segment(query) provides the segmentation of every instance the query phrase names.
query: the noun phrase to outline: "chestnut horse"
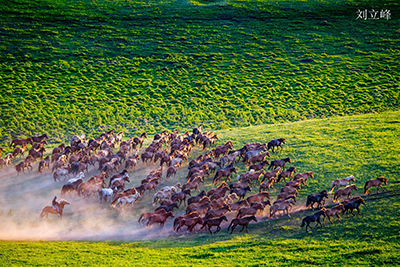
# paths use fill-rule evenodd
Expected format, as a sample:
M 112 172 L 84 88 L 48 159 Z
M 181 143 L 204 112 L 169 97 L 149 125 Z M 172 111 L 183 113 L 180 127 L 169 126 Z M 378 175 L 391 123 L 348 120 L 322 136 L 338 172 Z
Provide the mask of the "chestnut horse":
M 332 225 L 333 223 L 330 217 L 335 216 L 337 216 L 339 222 L 340 220 L 341 222 L 340 218 L 339 213 L 344 210 L 344 206 L 343 204 L 339 204 L 339 205 L 332 207 L 334 208 L 328 209 L 326 211 L 326 216 L 323 221 L 323 222 L 325 226 L 325 220 L 327 216 L 329 220 L 330 221 Z
M 46 216 L 47 219 L 48 217 L 48 215 L 49 213 L 54 214 L 59 214 L 59 218 L 61 219 L 62 218 L 64 206 L 69 205 L 71 204 L 69 202 L 65 200 L 61 200 L 57 205 L 59 209 L 58 211 L 54 208 L 51 206 L 45 206 L 42 211 L 40 215 L 40 219 Z
M 134 146 L 140 145 L 140 149 L 142 146 L 145 138 L 147 138 L 147 135 L 145 131 L 144 133 L 142 133 L 139 137 L 135 137 L 133 140 L 133 143 L 136 145 Z
M 349 186 L 348 186 L 343 189 L 338 189 L 335 193 L 333 197 L 333 200 L 334 202 L 338 200 L 339 197 L 343 195 L 348 196 L 348 198 L 349 200 L 352 192 L 352 190 L 358 190 L 357 186 L 354 184 Z
M 364 189 L 364 195 L 368 194 L 368 192 L 369 188 L 373 186 L 377 187 L 377 194 L 379 191 L 379 186 L 383 191 L 382 184 L 383 182 L 386 186 L 387 184 L 387 178 L 383 177 L 378 177 L 380 178 L 368 180 L 365 184 Z

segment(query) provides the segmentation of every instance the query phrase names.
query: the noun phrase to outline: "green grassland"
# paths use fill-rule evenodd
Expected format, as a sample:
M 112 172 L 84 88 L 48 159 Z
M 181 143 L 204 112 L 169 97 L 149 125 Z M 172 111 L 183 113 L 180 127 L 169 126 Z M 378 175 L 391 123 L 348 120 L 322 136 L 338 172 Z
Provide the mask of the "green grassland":
M 63 236 L 62 240 L 83 240 L 79 241 L 50 242 L 0 241 L 0 266 L 62 266 L 66 265 L 93 266 L 167 266 L 303 266 L 307 265 L 366 266 L 400 266 L 399 182 L 400 82 L 400 5 L 397 0 L 368 1 L 342 0 L 280 1 L 234 0 L 224 1 L 202 0 L 129 1 L 121 0 L 0 0 L 0 143 L 7 144 L 13 138 L 48 133 L 53 146 L 72 135 L 84 133 L 90 138 L 112 128 L 132 136 L 144 130 L 153 133 L 166 129 L 189 129 L 203 122 L 205 130 L 218 130 L 219 145 L 231 139 L 236 149 L 249 142 L 264 142 L 281 137 L 288 139 L 283 151 L 271 155 L 271 160 L 290 156 L 298 172 L 313 171 L 315 176 L 300 190 L 298 209 L 292 216 L 272 220 L 262 216 L 257 224 L 250 225 L 248 234 L 240 233 L 228 234 L 224 223 L 221 232 L 212 236 L 206 231 L 195 234 L 173 234 L 170 219 L 162 230 L 145 228 L 136 222 L 140 212 L 153 210 L 148 195 L 137 202 L 135 213 L 120 214 L 95 200 L 72 199 L 61 224 L 56 216 L 42 223 L 37 222 L 38 212 L 60 189 L 62 184 L 52 182 L 50 173 L 40 175 L 33 172 L 19 177 L 11 166 L 1 172 L 0 198 L 1 210 L 13 209 L 13 215 L 8 217 L 1 212 L 0 240 L 12 223 L 24 235 L 35 234 L 35 241 L 44 228 Z M 313 211 L 303 211 L 306 195 L 329 188 L 331 180 L 352 175 L 356 176 L 357 195 L 361 195 L 366 180 L 382 176 L 389 178 L 385 193 L 365 197 L 367 205 L 361 207 L 361 215 L 347 218 L 306 233 L 300 226 L 302 218 Z M 88 223 L 79 234 L 84 238 L 69 237 L 100 210 L 95 220 L 107 220 L 116 231 L 111 234 L 125 233 L 128 237 L 104 242 L 92 242 L 91 232 L 111 231 L 100 224 Z M 358 10 L 391 10 L 391 19 L 367 20 L 356 19 Z M 153 167 L 140 164 L 127 187 L 137 186 Z M 187 172 L 185 165 L 170 183 L 182 182 Z M 211 188 L 211 177 L 206 180 L 202 190 Z M 246 170 L 243 163 L 238 163 L 238 174 Z M 30 198 L 31 208 L 19 206 Z M 57 240 L 56 236 L 49 235 L 42 240 Z M 90 209 L 84 212 L 78 205 L 87 205 Z M 203 152 L 196 148 L 191 158 Z M 185 212 L 182 206 L 175 215 Z
M 399 3 L 394 0 L 371 1 L 338 0 L 314 1 L 234 0 L 224 1 L 202 0 L 131 1 L 83 0 L 2 0 L 0 7 L 0 142 L 9 142 L 11 138 L 28 136 L 47 132 L 54 138 L 62 138 L 84 131 L 91 137 L 111 128 L 133 135 L 145 130 L 151 133 L 169 128 L 188 128 L 203 123 L 214 129 L 304 120 L 310 118 L 393 110 L 399 109 L 399 72 L 400 46 Z M 391 10 L 391 19 L 368 20 L 356 19 L 358 9 Z
M 265 217 L 259 217 L 259 223 L 249 225 L 249 234 L 239 233 L 239 228 L 230 236 L 226 230 L 228 223 L 222 225 L 222 231 L 212 236 L 206 230 L 196 234 L 172 233 L 171 218 L 166 224 L 160 236 L 146 238 L 146 234 L 153 235 L 157 228 L 149 229 L 138 225 L 137 218 L 144 209 L 151 210 L 151 198 L 146 195 L 137 204 L 134 211 L 123 216 L 114 216 L 116 224 L 128 237 L 123 241 L 89 242 L 84 238 L 77 242 L 38 242 L 4 241 L 0 242 L 0 258 L 5 266 L 35 265 L 40 266 L 80 265 L 85 266 L 97 265 L 114 266 L 138 265 L 145 266 L 167 265 L 176 266 L 209 265 L 214 266 L 284 266 L 327 265 L 396 266 L 400 264 L 399 221 L 400 211 L 399 176 L 400 170 L 399 153 L 400 111 L 311 120 L 271 125 L 263 125 L 217 131 L 222 143 L 232 139 L 235 149 L 249 142 L 269 140 L 282 135 L 288 139 L 283 151 L 271 155 L 271 159 L 275 159 L 290 156 L 298 172 L 313 171 L 315 176 L 300 191 L 299 200 L 295 207 L 297 211 L 289 218 L 269 219 Z M 304 203 L 307 195 L 330 187 L 330 182 L 334 179 L 351 175 L 356 176 L 357 194 L 362 196 L 364 181 L 384 175 L 389 180 L 384 193 L 376 194 L 374 189 L 365 197 L 366 205 L 361 206 L 361 215 L 347 217 L 342 214 L 342 222 L 327 223 L 324 228 L 315 228 L 308 234 L 300 226 L 303 217 L 314 211 L 305 210 Z M 79 201 L 72 198 L 73 204 L 67 208 L 63 222 L 66 228 L 59 233 L 61 235 L 79 230 L 76 226 L 71 229 L 69 224 L 77 220 L 77 214 L 71 211 L 79 208 Z M 47 203 L 60 187 L 61 183 L 51 183 L 46 187 L 41 187 L 40 197 L 47 194 Z M 129 175 L 132 179 L 128 186 L 136 186 L 148 170 L 140 164 L 138 170 Z M 14 216 L 31 217 L 34 232 L 40 229 L 36 221 L 38 210 L 18 215 L 21 211 L 16 208 Z M 170 183 L 182 182 L 187 172 L 185 165 Z M 28 179 L 11 174 L 5 182 L 21 180 L 19 187 L 28 183 Z M 58 225 L 59 218 L 51 217 L 46 226 L 50 229 Z M 49 177 L 37 175 L 34 180 L 36 184 L 45 184 Z M 143 233 L 140 238 L 148 241 L 136 241 L 134 233 L 130 238 L 129 233 L 139 230 Z M 205 184 L 201 189 L 211 188 L 212 177 L 206 179 Z M 244 163 L 238 163 L 239 174 L 245 171 Z M 270 192 L 274 200 L 282 184 L 276 186 L 277 192 Z M 200 153 L 200 149 L 195 148 L 191 158 Z M 185 211 L 183 206 L 174 214 L 179 215 Z M 7 216 L 3 215 L 3 228 L 7 221 Z M 5 199 L 1 199 L 3 208 L 7 206 Z M 12 191 L 10 187 L 1 190 Z M 98 209 L 100 204 L 93 202 Z M 121 220 L 128 223 L 119 224 Z M 24 223 L 20 224 L 22 232 Z M 331 206 L 331 198 L 327 203 Z

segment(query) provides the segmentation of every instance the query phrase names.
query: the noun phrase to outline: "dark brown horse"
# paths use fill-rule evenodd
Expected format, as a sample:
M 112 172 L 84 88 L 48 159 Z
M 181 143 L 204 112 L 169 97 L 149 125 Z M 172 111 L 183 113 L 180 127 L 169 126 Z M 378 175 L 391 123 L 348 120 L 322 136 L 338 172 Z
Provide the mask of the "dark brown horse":
M 360 215 L 360 211 L 359 207 L 362 203 L 363 204 L 365 205 L 365 201 L 360 197 L 355 197 L 349 202 L 344 205 L 344 209 L 343 213 L 346 213 L 348 218 L 348 215 L 349 211 L 351 212 L 354 217 L 356 215 L 353 212 L 354 208 L 355 209 L 358 211 L 358 215 Z
M 258 222 L 255 216 L 247 216 L 249 217 L 240 218 L 236 218 L 232 220 L 227 230 L 229 231 L 230 227 L 231 229 L 230 235 L 231 234 L 232 234 L 234 230 L 237 226 L 238 225 L 242 226 L 242 229 L 238 232 L 242 232 L 246 227 L 246 233 L 248 233 L 248 224 L 252 221 Z
M 214 233 L 214 234 L 220 231 L 221 229 L 220 225 L 222 222 L 223 221 L 228 221 L 227 217 L 226 216 L 222 216 L 222 217 L 215 219 L 205 219 L 201 228 L 202 229 L 206 227 L 207 226 L 210 233 L 213 234 L 213 232 L 211 230 L 212 227 L 216 226 L 217 228 L 217 229 Z
M 44 139 L 49 139 L 49 135 L 48 137 L 47 133 L 44 134 L 40 136 L 35 136 L 31 137 L 33 142 L 36 143 L 40 142 Z
M 292 167 L 288 168 L 288 170 L 282 172 L 278 175 L 278 179 L 277 182 L 280 182 L 282 178 L 283 178 L 286 183 L 286 178 L 287 178 L 291 179 L 290 178 L 293 174 L 294 173 L 296 172 L 296 168 L 295 167 Z
M 271 141 L 267 144 L 267 150 L 273 149 L 272 150 L 273 154 L 275 152 L 274 150 L 275 146 L 277 149 L 281 148 L 281 152 L 283 150 L 282 145 L 283 144 L 285 144 L 285 139 L 283 138 L 278 138 L 280 139 L 276 139 Z
M 33 141 L 31 137 L 24 139 L 13 139 L 11 142 L 9 147 L 13 146 L 13 150 L 16 146 L 20 146 L 27 145 L 29 142 L 32 146 L 33 145 Z
M 213 181 L 213 185 L 219 184 L 218 183 L 221 177 L 227 177 L 226 181 L 230 181 L 230 177 L 233 172 L 236 173 L 237 173 L 237 171 L 235 167 L 230 167 L 228 168 L 223 168 L 218 170 L 215 175 Z
M 277 160 L 273 160 L 268 168 L 269 169 L 273 169 L 273 170 L 279 167 L 283 168 L 282 169 L 282 171 L 284 171 L 286 163 L 291 163 L 291 159 L 289 157 L 287 158 Z
M 307 228 L 309 227 L 311 230 L 312 228 L 310 225 L 311 222 L 317 222 L 317 225 L 320 224 L 322 229 L 323 226 L 320 220 L 321 215 L 326 216 L 326 211 L 323 207 L 321 210 L 311 215 L 306 216 L 302 221 L 301 227 L 304 227 L 306 224 L 306 232 L 308 232 Z

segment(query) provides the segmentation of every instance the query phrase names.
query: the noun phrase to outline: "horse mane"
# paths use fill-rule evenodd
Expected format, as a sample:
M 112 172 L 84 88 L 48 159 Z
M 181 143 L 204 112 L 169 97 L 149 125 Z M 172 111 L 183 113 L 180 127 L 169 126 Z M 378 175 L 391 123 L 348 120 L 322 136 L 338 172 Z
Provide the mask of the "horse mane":
M 382 182 L 386 182 L 387 180 L 387 178 L 386 178 L 382 176 L 383 177 L 376 178 Z

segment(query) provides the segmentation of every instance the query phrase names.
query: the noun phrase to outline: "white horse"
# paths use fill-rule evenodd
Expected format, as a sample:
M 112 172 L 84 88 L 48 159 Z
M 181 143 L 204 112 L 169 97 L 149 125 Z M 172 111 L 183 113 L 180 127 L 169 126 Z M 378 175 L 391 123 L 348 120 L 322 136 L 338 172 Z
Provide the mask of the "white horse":
M 153 205 L 155 205 L 158 201 L 160 204 L 162 200 L 169 199 L 171 198 L 172 194 L 177 193 L 179 187 L 180 189 L 182 184 L 178 183 L 174 186 L 166 186 L 164 187 L 154 195 L 153 201 Z
M 338 190 L 340 187 L 341 186 L 347 186 L 350 181 L 355 181 L 355 177 L 352 175 L 350 176 L 342 179 L 338 179 L 334 180 L 331 184 L 331 188 L 330 193 L 331 195 L 333 191 L 336 186 Z
M 104 188 L 99 191 L 99 199 L 101 204 L 103 201 L 110 202 L 113 198 L 117 190 L 116 188 L 110 189 L 112 188 Z
M 53 176 L 55 182 L 58 179 L 60 182 L 60 176 L 64 176 L 69 178 L 69 170 L 64 168 L 60 168 L 62 169 L 58 169 L 54 171 Z
M 74 178 L 72 178 L 67 181 L 66 185 L 68 185 L 77 182 L 75 181 L 81 180 L 85 177 L 83 172 L 81 172 Z
M 140 195 L 139 192 L 137 192 L 133 195 L 125 196 L 118 199 L 114 206 L 114 207 L 118 208 L 117 207 L 121 209 L 125 207 L 132 208 L 133 208 L 133 205 L 137 199 L 138 199 Z

